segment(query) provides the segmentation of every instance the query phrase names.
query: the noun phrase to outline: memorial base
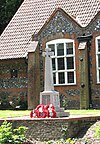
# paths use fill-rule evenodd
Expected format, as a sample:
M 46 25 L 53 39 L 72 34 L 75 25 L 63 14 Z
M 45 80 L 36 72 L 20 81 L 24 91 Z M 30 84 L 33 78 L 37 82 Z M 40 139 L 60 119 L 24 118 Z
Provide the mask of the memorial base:
M 59 92 L 55 91 L 44 91 L 40 93 L 40 104 L 48 105 L 49 104 L 53 104 L 57 113 L 57 117 L 68 117 L 70 115 L 69 112 L 64 112 L 64 108 L 60 108 L 60 101 L 59 96 Z

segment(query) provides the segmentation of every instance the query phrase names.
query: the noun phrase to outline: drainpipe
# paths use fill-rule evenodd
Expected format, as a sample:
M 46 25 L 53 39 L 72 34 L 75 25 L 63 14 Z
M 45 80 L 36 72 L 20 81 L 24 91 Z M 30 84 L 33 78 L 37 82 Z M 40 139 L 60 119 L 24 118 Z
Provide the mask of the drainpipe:
M 88 83 L 89 93 L 88 91 L 89 95 L 89 108 L 92 108 L 92 104 L 91 91 L 91 81 L 90 83 L 91 79 L 91 75 L 90 71 L 91 65 L 90 57 L 91 43 L 92 35 L 82 35 L 84 36 L 80 36 L 76 39 L 78 39 L 79 43 L 86 42 L 87 44 L 87 54 L 88 68 Z M 84 88 L 84 83 L 81 83 L 81 88 L 85 89 Z M 81 59 L 80 60 L 81 62 Z

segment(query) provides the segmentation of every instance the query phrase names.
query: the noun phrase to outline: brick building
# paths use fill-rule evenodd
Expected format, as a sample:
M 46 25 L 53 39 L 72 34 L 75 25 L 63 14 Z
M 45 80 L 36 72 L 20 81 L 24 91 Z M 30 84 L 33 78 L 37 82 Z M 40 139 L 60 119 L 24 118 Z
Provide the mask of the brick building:
M 44 83 L 44 58 L 42 57 L 42 53 L 46 47 L 50 47 L 53 52 L 54 50 L 54 56 L 52 56 L 52 60 L 54 85 L 55 90 L 59 91 L 60 95 L 61 105 L 67 108 L 84 109 L 93 108 L 100 109 L 100 1 L 98 0 L 68 0 L 70 1 L 62 0 L 25 0 L 24 1 L 0 37 L 0 108 L 14 108 L 18 105 L 21 105 L 24 109 L 28 104 L 28 109 L 31 109 L 37 106 L 39 102 L 40 91 L 43 91 Z

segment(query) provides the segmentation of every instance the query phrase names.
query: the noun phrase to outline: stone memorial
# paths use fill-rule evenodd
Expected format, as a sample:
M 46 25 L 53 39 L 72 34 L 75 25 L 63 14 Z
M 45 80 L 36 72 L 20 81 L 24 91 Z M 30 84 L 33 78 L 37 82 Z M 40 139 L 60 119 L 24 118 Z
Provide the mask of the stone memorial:
M 53 56 L 53 53 L 50 48 L 46 48 L 45 50 L 47 51 L 43 52 L 43 56 L 45 57 L 45 75 L 44 80 L 45 78 L 44 83 L 44 91 L 40 93 L 40 104 L 48 105 L 49 104 L 53 104 L 57 113 L 57 117 L 68 116 L 69 116 L 69 113 L 64 112 L 64 108 L 60 108 L 60 105 L 59 92 L 55 91 L 54 89 L 53 80 L 52 65 L 52 61 L 51 56 Z

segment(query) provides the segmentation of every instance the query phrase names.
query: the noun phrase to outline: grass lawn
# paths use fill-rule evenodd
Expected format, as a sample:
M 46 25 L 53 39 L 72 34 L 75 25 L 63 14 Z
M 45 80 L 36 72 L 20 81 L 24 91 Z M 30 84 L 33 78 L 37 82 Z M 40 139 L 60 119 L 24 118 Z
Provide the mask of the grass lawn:
M 70 112 L 70 115 L 100 115 L 100 110 L 94 110 L 96 109 L 92 110 L 65 110 L 66 112 Z
M 25 116 L 29 116 L 31 110 L 0 110 L 0 118 L 7 118 L 12 117 Z M 70 112 L 70 115 L 100 115 L 100 110 L 66 110 L 64 111 Z
M 7 118 L 14 117 L 25 116 L 30 114 L 30 111 L 28 110 L 0 110 L 0 118 Z

